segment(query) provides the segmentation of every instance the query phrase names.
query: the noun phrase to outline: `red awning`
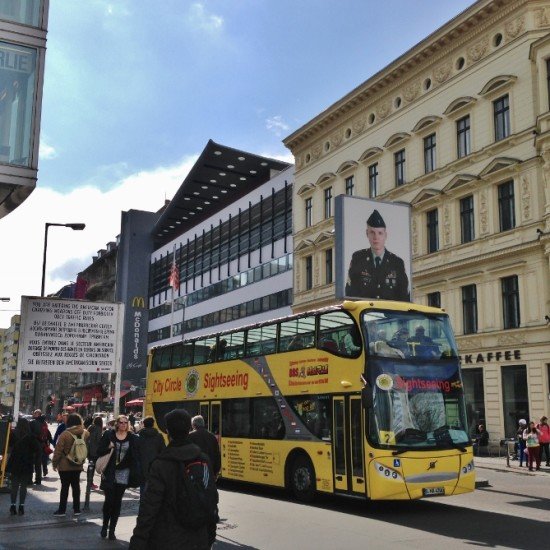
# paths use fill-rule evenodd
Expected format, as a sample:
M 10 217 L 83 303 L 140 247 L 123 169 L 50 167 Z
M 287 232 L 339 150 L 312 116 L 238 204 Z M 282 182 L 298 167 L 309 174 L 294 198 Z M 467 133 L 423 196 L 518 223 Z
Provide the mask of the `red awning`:
M 75 408 L 87 407 L 90 403 L 88 402 L 84 402 L 86 403 L 74 403 L 73 406 Z
M 136 399 L 126 402 L 126 406 L 139 406 L 143 405 L 143 399 Z

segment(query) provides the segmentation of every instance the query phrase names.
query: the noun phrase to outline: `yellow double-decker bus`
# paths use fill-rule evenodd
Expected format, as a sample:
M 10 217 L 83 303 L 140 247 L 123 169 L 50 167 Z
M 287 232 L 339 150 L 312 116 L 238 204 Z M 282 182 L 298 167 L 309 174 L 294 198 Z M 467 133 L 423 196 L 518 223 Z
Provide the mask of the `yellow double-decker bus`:
M 222 452 L 222 478 L 288 488 L 301 501 L 311 500 L 317 491 L 361 496 L 371 499 L 409 499 L 465 493 L 475 489 L 475 476 L 471 444 L 468 434 L 459 358 L 448 316 L 442 310 L 413 304 L 387 301 L 346 301 L 338 305 L 152 349 L 149 358 L 145 412 L 154 416 L 159 427 L 164 430 L 164 414 L 175 408 L 186 408 L 191 415 L 203 414 L 210 430 L 218 436 Z

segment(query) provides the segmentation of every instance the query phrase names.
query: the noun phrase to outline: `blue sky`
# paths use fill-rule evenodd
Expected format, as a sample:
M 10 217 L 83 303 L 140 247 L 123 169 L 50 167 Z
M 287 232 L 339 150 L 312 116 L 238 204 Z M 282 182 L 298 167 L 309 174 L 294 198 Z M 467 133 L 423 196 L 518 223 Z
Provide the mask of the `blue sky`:
M 42 118 L 38 187 L 23 205 L 0 221 L 0 233 L 18 234 L 7 253 L 16 259 L 8 273 L 0 274 L 0 295 L 13 298 L 9 308 L 0 303 L 0 327 L 7 326 L 21 295 L 37 295 L 40 285 L 44 222 L 86 222 L 83 233 L 55 227 L 50 230 L 46 292 L 52 292 L 76 277 L 77 272 L 90 263 L 92 255 L 120 232 L 120 211 L 135 208 L 157 210 L 166 198 L 170 198 L 209 139 L 251 152 L 292 160 L 281 140 L 473 3 L 467 0 L 388 0 L 382 3 L 369 0 L 163 0 L 155 3 L 142 0 L 50 0 L 49 24 Z

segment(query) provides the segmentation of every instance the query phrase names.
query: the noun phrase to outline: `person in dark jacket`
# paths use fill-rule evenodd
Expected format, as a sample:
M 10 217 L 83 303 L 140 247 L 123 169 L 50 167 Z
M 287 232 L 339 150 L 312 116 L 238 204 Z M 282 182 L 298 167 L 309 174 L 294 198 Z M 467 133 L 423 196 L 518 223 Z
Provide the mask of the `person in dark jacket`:
M 41 485 L 42 477 L 46 477 L 48 473 L 47 465 L 51 451 L 49 444 L 52 443 L 52 437 L 45 417 L 40 409 L 36 409 L 33 413 L 33 419 L 30 423 L 30 427 L 31 431 L 38 441 L 42 450 L 35 462 L 35 485 Z
M 29 422 L 26 418 L 20 418 L 14 431 L 12 442 L 12 447 L 7 464 L 6 471 L 10 473 L 11 485 L 11 498 L 10 515 L 17 515 L 17 497 L 19 493 L 19 506 L 18 511 L 19 515 L 23 515 L 27 490 L 27 486 L 32 483 L 32 479 L 34 468 L 37 458 L 41 455 L 42 449 L 36 437 L 31 432 Z
M 164 418 L 169 439 L 169 444 L 150 465 L 148 484 L 140 506 L 136 525 L 129 546 L 130 550 L 165 550 L 171 548 L 185 548 L 185 550 L 208 550 L 215 540 L 216 525 L 203 526 L 196 530 L 185 528 L 177 519 L 175 511 L 177 499 L 176 492 L 181 486 L 179 480 L 183 464 L 200 457 L 208 462 L 208 456 L 201 452 L 200 448 L 189 441 L 189 433 L 191 426 L 191 418 L 187 411 L 179 408 L 168 413 Z
M 98 415 L 93 421 L 88 430 L 90 435 L 87 441 L 88 453 L 88 459 L 87 478 L 92 489 L 97 489 L 98 487 L 93 482 L 94 467 L 97 456 L 97 452 L 103 433 L 103 419 Z
M 107 455 L 113 449 L 109 462 L 102 477 L 100 488 L 105 494 L 105 499 L 103 507 L 103 525 L 101 531 L 101 537 L 106 539 L 108 530 L 110 540 L 116 540 L 115 531 L 120 514 L 123 495 L 127 487 L 139 487 L 141 483 L 141 469 L 139 461 L 139 449 L 138 436 L 130 432 L 128 418 L 124 415 L 119 415 L 115 422 L 115 428 L 104 432 L 97 450 L 97 457 Z
M 66 429 L 66 425 L 68 414 L 69 413 L 62 413 L 61 420 L 58 425 L 53 437 L 53 442 L 54 448 L 57 444 L 57 441 L 62 432 Z
M 200 415 L 192 417 L 192 426 L 193 430 L 189 435 L 189 440 L 196 445 L 209 457 L 212 469 L 217 478 L 221 470 L 221 455 L 218 441 L 215 435 L 206 429 L 204 418 Z
M 142 472 L 142 484 L 140 487 L 140 502 L 145 490 L 149 472 L 150 465 L 157 456 L 165 449 L 166 445 L 163 437 L 159 431 L 154 426 L 154 418 L 148 415 L 143 421 L 143 428 L 139 431 L 138 436 L 140 457 L 140 461 Z

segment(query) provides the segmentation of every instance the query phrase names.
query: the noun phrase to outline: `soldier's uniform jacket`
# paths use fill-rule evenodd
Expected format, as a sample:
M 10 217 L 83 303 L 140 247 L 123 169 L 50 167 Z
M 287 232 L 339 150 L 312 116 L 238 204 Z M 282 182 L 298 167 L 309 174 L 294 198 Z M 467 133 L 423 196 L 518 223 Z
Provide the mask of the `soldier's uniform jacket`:
M 406 274 L 403 260 L 386 249 L 380 267 L 375 267 L 374 256 L 370 248 L 354 252 L 350 264 L 345 292 L 346 296 L 350 297 L 410 301 L 408 278 Z

